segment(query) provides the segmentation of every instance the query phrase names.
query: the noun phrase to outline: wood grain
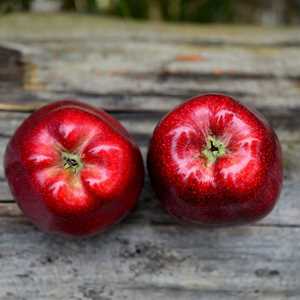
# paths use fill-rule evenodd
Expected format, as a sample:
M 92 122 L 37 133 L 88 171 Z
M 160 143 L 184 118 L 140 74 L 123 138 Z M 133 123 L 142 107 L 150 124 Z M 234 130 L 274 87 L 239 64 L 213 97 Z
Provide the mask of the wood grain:
M 263 113 L 278 133 L 283 148 L 285 171 L 285 182 L 278 205 L 268 217 L 254 224 L 238 227 L 203 229 L 178 223 L 160 208 L 147 176 L 144 190 L 137 207 L 129 217 L 111 230 L 92 238 L 77 240 L 43 234 L 24 217 L 12 198 L 5 180 L 2 164 L 0 170 L 0 300 L 42 299 L 99 300 L 125 299 L 132 300 L 172 299 L 199 300 L 235 299 L 300 300 L 300 94 L 300 30 L 296 28 L 283 29 L 229 26 L 201 26 L 146 24 L 75 15 L 62 16 L 26 15 L 19 14 L 0 17 L 0 45 L 4 59 L 0 60 L 0 156 L 2 160 L 7 142 L 19 124 L 33 111 L 42 105 L 61 98 L 78 98 L 84 102 L 103 107 L 124 124 L 139 144 L 145 157 L 153 128 L 162 116 L 176 105 L 197 94 L 213 92 L 229 94 Z M 24 69 L 15 67 L 18 61 L 24 63 Z

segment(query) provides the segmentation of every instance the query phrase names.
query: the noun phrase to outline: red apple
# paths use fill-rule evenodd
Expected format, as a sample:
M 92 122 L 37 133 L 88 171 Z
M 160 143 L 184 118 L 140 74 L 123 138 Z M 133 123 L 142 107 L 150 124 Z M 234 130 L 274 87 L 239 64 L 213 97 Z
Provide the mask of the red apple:
M 118 121 L 102 110 L 74 101 L 65 100 L 56 102 L 43 107 L 35 112 L 24 121 L 12 137 L 7 147 L 5 157 L 5 171 L 12 194 L 23 211 L 38 227 L 47 232 L 54 232 L 77 236 L 89 235 L 100 231 L 117 222 L 127 214 L 135 205 L 142 189 L 144 176 L 144 169 L 140 151 L 124 128 Z
M 173 110 L 157 125 L 152 138 L 148 155 L 148 168 L 154 189 L 164 208 L 172 215 L 180 219 L 206 225 L 219 225 L 248 223 L 259 219 L 265 216 L 272 210 L 280 193 L 283 179 L 281 149 L 277 136 L 264 118 L 256 112 L 244 106 L 227 96 L 210 94 L 196 97 L 184 103 Z

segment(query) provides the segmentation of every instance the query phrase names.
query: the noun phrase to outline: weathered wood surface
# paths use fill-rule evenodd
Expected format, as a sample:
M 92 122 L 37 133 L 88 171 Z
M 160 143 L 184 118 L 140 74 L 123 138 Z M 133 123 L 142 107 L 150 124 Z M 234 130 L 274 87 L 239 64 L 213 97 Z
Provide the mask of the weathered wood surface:
M 247 27 L 201 27 L 130 23 L 80 16 L 52 16 L 12 15 L 0 18 L 0 157 L 2 157 L 8 140 L 16 128 L 31 111 L 40 105 L 64 97 L 76 97 L 86 102 L 106 108 L 125 125 L 136 138 L 145 156 L 150 135 L 156 123 L 167 111 L 187 98 L 200 93 L 219 92 L 230 94 L 261 111 L 275 127 L 283 146 L 285 169 L 285 183 L 280 200 L 274 211 L 265 219 L 249 226 L 217 229 L 201 229 L 194 226 L 179 225 L 161 210 L 146 178 L 145 188 L 137 208 L 128 218 L 108 232 L 89 239 L 73 240 L 43 234 L 27 221 L 13 201 L 5 181 L 2 166 L 0 172 L 0 299 L 77 299 L 89 300 L 127 299 L 131 300 L 174 299 L 300 299 L 300 47 L 300 29 L 266 29 Z

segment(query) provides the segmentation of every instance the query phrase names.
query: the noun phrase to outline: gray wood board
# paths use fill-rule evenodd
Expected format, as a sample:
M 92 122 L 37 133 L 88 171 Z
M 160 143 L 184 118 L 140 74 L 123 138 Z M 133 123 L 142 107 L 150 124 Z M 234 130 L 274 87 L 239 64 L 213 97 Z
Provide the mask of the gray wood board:
M 0 19 L 1 75 L 10 74 L 9 80 L 0 80 L 0 157 L 2 158 L 6 144 L 16 128 L 29 113 L 40 105 L 65 97 L 74 97 L 91 104 L 104 107 L 123 123 L 138 142 L 145 158 L 148 142 L 155 124 L 166 112 L 186 99 L 200 93 L 216 92 L 229 94 L 261 111 L 276 129 L 283 147 L 285 170 L 285 182 L 279 203 L 270 215 L 259 222 L 247 226 L 216 229 L 202 229 L 196 226 L 180 225 L 160 208 L 147 177 L 144 190 L 137 207 L 129 217 L 109 231 L 89 239 L 74 240 L 44 234 L 37 230 L 22 214 L 10 194 L 0 166 L 0 299 L 75 299 L 89 300 L 127 299 L 132 300 L 149 299 L 254 299 L 295 300 L 300 298 L 300 198 L 300 32 L 298 28 L 281 29 L 227 26 L 187 26 L 135 23 L 75 15 L 64 16 L 24 15 L 5 15 Z

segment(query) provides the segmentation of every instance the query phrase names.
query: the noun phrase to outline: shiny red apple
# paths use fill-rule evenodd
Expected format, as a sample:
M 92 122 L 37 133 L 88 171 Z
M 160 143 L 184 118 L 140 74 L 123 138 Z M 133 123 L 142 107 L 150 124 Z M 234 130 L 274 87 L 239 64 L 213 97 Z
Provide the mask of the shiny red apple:
M 210 94 L 196 97 L 182 104 L 169 113 L 157 126 L 152 137 L 148 157 L 148 168 L 154 189 L 164 208 L 172 215 L 180 219 L 205 225 L 219 225 L 248 223 L 259 219 L 267 215 L 273 208 L 280 193 L 283 178 L 281 149 L 277 136 L 265 119 L 256 112 L 242 105 L 228 96 Z
M 40 228 L 45 231 L 54 232 L 77 236 L 89 235 L 98 232 L 119 221 L 135 206 L 143 185 L 144 169 L 140 151 L 124 128 L 119 122 L 104 111 L 79 102 L 66 100 L 53 103 L 43 107 L 35 112 L 24 121 L 12 137 L 7 147 L 5 157 L 5 172 L 12 193 L 23 212 Z

